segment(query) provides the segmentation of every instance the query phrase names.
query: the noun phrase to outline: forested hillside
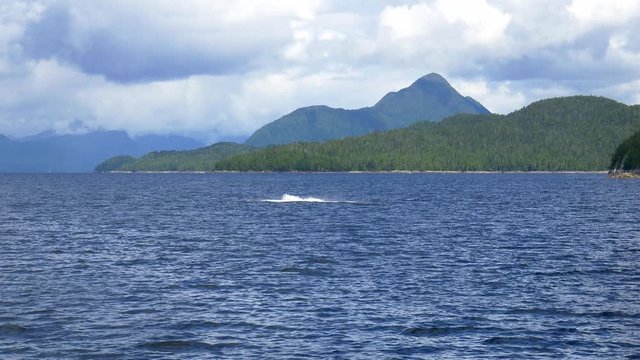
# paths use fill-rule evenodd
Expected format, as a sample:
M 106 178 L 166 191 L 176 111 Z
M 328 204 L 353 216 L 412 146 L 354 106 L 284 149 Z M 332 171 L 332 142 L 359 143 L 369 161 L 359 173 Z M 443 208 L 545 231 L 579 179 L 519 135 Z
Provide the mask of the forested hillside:
M 451 170 L 466 171 L 481 170 L 498 171 L 515 170 L 519 171 L 548 170 L 606 170 L 616 146 L 640 126 L 638 106 L 628 106 L 606 98 L 587 96 L 573 96 L 539 101 L 508 115 L 456 115 L 439 123 L 421 122 L 407 128 L 325 143 L 298 143 L 281 146 L 275 146 L 230 157 L 217 163 L 213 169 L 220 170 L 263 171 L 354 171 L 419 170 Z
M 218 161 L 231 155 L 250 151 L 252 148 L 248 146 L 234 143 L 222 142 L 203 148 L 187 151 L 168 151 L 152 152 L 143 156 L 138 159 L 128 156 L 118 156 L 107 160 L 97 166 L 95 170 L 100 172 L 113 171 L 209 171 L 213 169 Z

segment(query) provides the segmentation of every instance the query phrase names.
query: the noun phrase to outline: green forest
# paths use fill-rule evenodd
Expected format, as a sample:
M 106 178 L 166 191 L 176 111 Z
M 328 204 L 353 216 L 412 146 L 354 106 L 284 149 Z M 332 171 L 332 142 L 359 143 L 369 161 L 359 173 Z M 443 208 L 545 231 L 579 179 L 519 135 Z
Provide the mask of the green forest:
M 617 171 L 640 171 L 640 131 L 638 131 L 619 145 L 611 159 L 610 170 Z
M 125 162 L 123 166 L 110 170 L 135 170 L 178 171 L 182 170 L 225 171 L 391 171 L 395 170 L 432 171 L 551 171 L 574 170 L 581 171 L 606 170 L 611 163 L 611 157 L 619 144 L 640 128 L 640 107 L 626 105 L 603 97 L 574 96 L 541 100 L 508 115 L 481 115 L 459 114 L 438 122 L 418 122 L 410 127 L 322 143 L 296 143 L 257 149 L 225 143 L 224 153 L 214 145 L 208 148 L 186 152 L 162 152 L 149 154 L 133 162 Z
M 250 151 L 252 147 L 240 144 L 225 142 L 221 142 L 202 148 L 186 151 L 168 151 L 152 152 L 145 155 L 138 159 L 128 156 L 118 156 L 107 160 L 97 166 L 95 170 L 99 172 L 116 171 L 210 171 L 215 168 L 215 164 L 222 159 L 231 155 Z
M 619 143 L 640 127 L 639 106 L 632 107 L 601 97 L 576 96 L 539 101 L 508 115 L 456 115 L 437 123 L 421 122 L 407 128 L 325 143 L 299 143 L 268 148 L 227 158 L 216 164 L 215 170 L 264 171 L 380 171 L 403 170 L 503 171 L 517 171 L 606 170 L 610 163 L 611 156 Z

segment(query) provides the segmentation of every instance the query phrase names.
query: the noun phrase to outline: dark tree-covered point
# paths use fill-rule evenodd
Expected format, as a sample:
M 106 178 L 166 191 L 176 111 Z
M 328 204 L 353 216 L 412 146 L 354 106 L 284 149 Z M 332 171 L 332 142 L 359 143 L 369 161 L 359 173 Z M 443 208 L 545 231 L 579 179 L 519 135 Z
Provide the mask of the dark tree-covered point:
M 615 177 L 640 177 L 640 129 L 630 137 L 623 141 L 617 148 L 612 157 L 610 167 L 610 174 Z

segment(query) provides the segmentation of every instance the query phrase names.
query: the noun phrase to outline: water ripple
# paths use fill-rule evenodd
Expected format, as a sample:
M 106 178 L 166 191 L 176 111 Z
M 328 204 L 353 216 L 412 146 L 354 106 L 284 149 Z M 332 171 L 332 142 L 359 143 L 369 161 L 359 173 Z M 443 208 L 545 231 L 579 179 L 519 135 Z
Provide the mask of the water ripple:
M 361 359 L 384 358 L 638 358 L 640 311 L 640 182 L 610 182 L 601 174 L 117 174 L 43 175 L 0 175 L 0 358 L 238 358 Z

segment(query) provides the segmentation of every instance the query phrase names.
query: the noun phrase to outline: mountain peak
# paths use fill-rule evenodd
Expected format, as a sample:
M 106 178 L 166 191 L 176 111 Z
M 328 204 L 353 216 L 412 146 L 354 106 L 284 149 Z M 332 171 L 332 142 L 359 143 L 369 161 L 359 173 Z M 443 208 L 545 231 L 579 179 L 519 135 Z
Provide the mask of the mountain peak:
M 476 113 L 485 114 L 490 112 L 473 98 L 463 96 L 454 89 L 445 78 L 436 73 L 430 73 L 418 79 L 410 86 L 395 92 L 391 92 L 386 95 L 373 106 L 382 114 L 383 118 L 396 123 L 388 128 L 407 126 L 419 120 L 438 121 L 448 116 L 460 113 Z
M 425 82 L 432 82 L 445 84 L 451 86 L 448 82 L 444 77 L 437 73 L 430 73 L 415 81 L 414 84 L 416 83 Z

